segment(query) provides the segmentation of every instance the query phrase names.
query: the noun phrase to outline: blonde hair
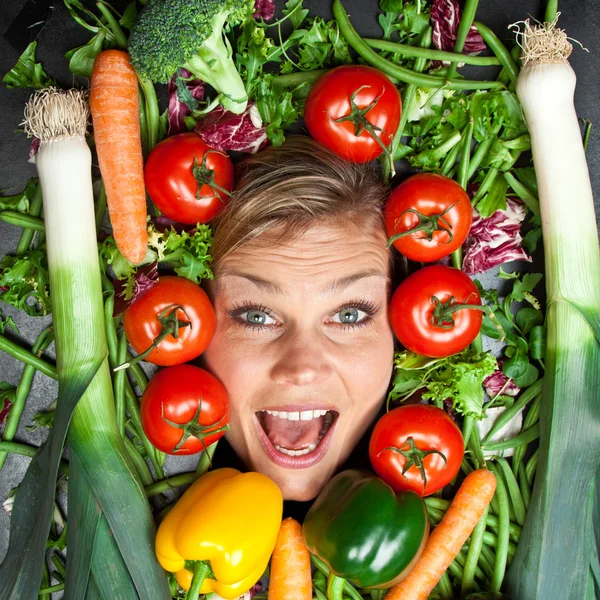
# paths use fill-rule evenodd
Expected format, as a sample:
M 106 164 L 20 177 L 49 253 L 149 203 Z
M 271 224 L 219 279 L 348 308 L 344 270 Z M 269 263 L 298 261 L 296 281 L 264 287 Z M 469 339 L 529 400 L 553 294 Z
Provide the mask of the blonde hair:
M 280 147 L 270 147 L 243 161 L 236 168 L 236 187 L 229 202 L 213 221 L 214 239 L 211 250 L 215 263 L 238 248 L 267 232 L 277 234 L 277 240 L 292 239 L 316 224 L 329 222 L 354 224 L 361 232 L 379 228 L 384 231 L 382 208 L 390 190 L 381 180 L 378 164 L 351 164 L 307 136 L 293 135 Z

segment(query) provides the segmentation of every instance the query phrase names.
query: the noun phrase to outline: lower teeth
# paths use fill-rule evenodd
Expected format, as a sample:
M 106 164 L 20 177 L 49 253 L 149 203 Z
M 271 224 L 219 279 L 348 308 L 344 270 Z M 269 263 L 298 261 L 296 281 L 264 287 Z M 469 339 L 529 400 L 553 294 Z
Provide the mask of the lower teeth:
M 277 451 L 286 455 L 291 456 L 300 456 L 309 454 L 314 452 L 321 440 L 327 432 L 333 422 L 333 417 L 332 413 L 328 412 L 325 417 L 324 422 L 323 428 L 316 443 L 311 443 L 305 448 L 295 450 L 293 449 L 291 450 L 280 446 L 276 444 L 274 446 Z

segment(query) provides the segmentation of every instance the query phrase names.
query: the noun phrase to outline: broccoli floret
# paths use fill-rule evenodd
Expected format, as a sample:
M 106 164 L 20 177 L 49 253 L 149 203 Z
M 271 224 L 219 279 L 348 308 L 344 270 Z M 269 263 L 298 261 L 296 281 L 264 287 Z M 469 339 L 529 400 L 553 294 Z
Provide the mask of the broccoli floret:
M 151 0 L 139 16 L 129 42 L 129 52 L 133 66 L 141 76 L 158 83 L 166 83 L 180 67 L 186 69 L 215 89 L 221 95 L 221 105 L 235 113 L 241 113 L 246 109 L 247 97 L 244 85 L 232 59 L 232 49 L 223 32 L 247 19 L 254 13 L 254 0 Z

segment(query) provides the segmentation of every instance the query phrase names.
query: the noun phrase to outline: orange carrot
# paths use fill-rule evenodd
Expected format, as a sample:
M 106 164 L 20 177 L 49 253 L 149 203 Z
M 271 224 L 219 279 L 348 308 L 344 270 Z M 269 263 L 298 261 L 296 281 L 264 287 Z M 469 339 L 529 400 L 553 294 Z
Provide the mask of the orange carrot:
M 275 547 L 271 558 L 270 577 L 268 592 L 268 600 L 312 600 L 312 584 L 310 555 L 303 538 L 301 524 L 292 518 L 287 518 L 282 522 Z
M 428 596 L 463 546 L 484 513 L 494 494 L 496 486 L 495 474 L 486 469 L 480 469 L 468 474 L 441 521 L 428 538 L 424 551 L 408 576 L 388 592 L 384 600 L 427 600 Z
M 133 263 L 139 263 L 145 257 L 148 240 L 146 226 L 146 199 L 144 182 L 142 149 L 140 133 L 138 84 L 136 74 L 130 62 L 128 53 L 120 50 L 107 50 L 100 53 L 95 60 L 91 81 L 90 107 L 93 121 L 94 134 L 100 169 L 104 182 L 110 219 L 116 244 L 123 256 Z

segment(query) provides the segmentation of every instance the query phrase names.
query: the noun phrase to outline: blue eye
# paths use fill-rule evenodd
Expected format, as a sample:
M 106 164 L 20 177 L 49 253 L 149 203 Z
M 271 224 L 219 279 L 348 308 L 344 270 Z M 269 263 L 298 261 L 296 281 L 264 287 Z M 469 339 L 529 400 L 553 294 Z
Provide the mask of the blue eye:
M 245 316 L 245 320 L 250 324 L 255 325 L 265 325 L 268 318 L 269 318 L 268 314 L 264 311 L 260 310 L 249 310 L 240 316 Z
M 332 322 L 337 323 L 348 325 L 356 324 L 360 323 L 369 317 L 368 313 L 364 311 L 354 307 L 348 307 L 340 310 L 331 317 Z

